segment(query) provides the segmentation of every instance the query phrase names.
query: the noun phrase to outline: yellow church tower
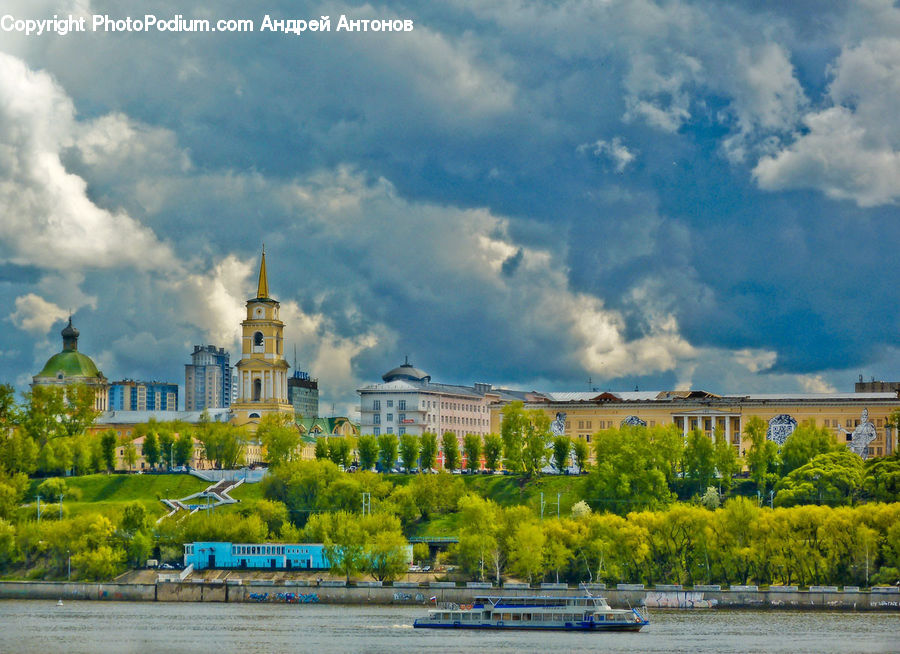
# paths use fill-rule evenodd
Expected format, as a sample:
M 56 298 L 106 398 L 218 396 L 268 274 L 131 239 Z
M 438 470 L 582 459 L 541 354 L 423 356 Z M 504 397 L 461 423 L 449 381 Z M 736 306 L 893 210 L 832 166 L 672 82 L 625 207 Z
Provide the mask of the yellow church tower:
M 234 415 L 232 422 L 237 425 L 247 425 L 253 430 L 262 417 L 271 413 L 293 413 L 293 406 L 289 403 L 287 383 L 289 366 L 284 357 L 283 329 L 285 324 L 279 319 L 280 303 L 269 297 L 266 268 L 265 251 L 263 247 L 256 298 L 248 299 L 246 304 L 247 312 L 246 318 L 242 323 L 242 359 L 236 364 L 237 374 L 237 400 L 230 405 Z

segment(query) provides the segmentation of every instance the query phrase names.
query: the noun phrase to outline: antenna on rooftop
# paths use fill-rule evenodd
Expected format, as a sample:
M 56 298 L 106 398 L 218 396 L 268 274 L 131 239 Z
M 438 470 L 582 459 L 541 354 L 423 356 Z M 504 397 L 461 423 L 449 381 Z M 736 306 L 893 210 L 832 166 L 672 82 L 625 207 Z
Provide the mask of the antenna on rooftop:
M 294 363 L 294 367 L 296 371 L 297 368 L 297 359 L 296 348 L 296 344 L 293 345 Z

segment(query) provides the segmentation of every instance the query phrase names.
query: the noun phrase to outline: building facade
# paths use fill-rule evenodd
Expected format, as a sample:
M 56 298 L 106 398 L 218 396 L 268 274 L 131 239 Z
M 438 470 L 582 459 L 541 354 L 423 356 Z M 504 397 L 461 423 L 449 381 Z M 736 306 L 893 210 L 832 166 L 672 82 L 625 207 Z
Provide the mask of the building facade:
M 318 380 L 310 377 L 309 372 L 295 370 L 292 376 L 288 378 L 288 396 L 296 418 L 315 419 L 319 417 L 319 399 Z
M 504 400 L 525 399 L 526 394 L 502 389 L 495 389 L 489 384 L 478 384 L 467 386 L 433 383 L 430 375 L 406 362 L 382 375 L 383 383 L 368 385 L 357 390 L 360 397 L 360 431 L 364 434 L 412 434 L 453 432 L 460 438 L 469 433 L 483 436 L 491 432 L 490 405 Z
M 698 429 L 714 440 L 721 438 L 732 445 L 743 456 L 749 446 L 743 435 L 747 421 L 756 415 L 767 423 L 769 438 L 781 444 L 797 425 L 809 421 L 831 430 L 837 442 L 845 443 L 863 457 L 888 455 L 897 451 L 898 433 L 889 424 L 890 414 L 900 408 L 897 392 L 804 394 L 800 393 L 769 394 L 719 395 L 699 390 L 690 391 L 541 393 L 525 403 L 525 409 L 542 409 L 561 429 L 561 433 L 590 442 L 593 433 L 627 424 L 643 424 L 649 427 L 675 425 L 686 437 L 690 431 Z M 499 434 L 502 420 L 502 404 L 495 404 L 491 411 L 491 430 Z
M 62 351 L 52 356 L 46 363 L 39 373 L 33 377 L 32 386 L 58 386 L 63 387 L 74 384 L 82 384 L 94 390 L 94 411 L 106 411 L 108 407 L 108 380 L 99 370 L 91 358 L 78 351 L 78 340 L 80 333 L 73 325 L 71 315 L 67 324 L 61 332 L 63 347 Z
M 273 413 L 293 413 L 293 408 L 288 399 L 287 383 L 289 366 L 284 357 L 283 324 L 279 317 L 280 303 L 269 297 L 265 255 L 263 250 L 260 267 L 257 295 L 246 302 L 246 318 L 242 323 L 242 341 L 241 360 L 236 364 L 237 374 L 237 398 L 232 405 L 233 422 L 238 425 L 246 425 L 253 431 L 263 416 Z
M 132 380 L 122 380 L 109 383 L 109 392 L 108 409 L 114 411 L 178 411 L 178 385 L 165 382 L 148 382 Z
M 228 408 L 232 402 L 232 368 L 230 364 L 230 354 L 222 348 L 217 348 L 213 345 L 195 345 L 190 364 L 185 364 L 185 410 L 191 411 L 209 408 Z

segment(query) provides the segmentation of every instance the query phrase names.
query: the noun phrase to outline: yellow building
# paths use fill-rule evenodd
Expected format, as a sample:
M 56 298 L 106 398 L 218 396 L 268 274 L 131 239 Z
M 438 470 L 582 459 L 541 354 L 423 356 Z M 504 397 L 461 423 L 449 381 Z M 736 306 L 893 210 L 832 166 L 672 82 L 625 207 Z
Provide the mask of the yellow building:
M 591 434 L 605 429 L 618 428 L 623 424 L 674 425 L 686 435 L 694 429 L 699 429 L 712 439 L 720 436 L 733 445 L 741 456 L 749 446 L 742 437 L 746 423 L 753 415 L 761 418 L 769 424 L 769 438 L 781 444 L 797 425 L 812 420 L 817 426 L 832 429 L 836 442 L 845 443 L 864 457 L 887 455 L 897 451 L 898 431 L 887 424 L 890 414 L 900 408 L 900 399 L 897 392 L 805 394 L 801 393 L 722 395 L 696 390 L 690 391 L 540 393 L 525 402 L 525 408 L 544 410 L 562 433 L 591 442 Z M 491 406 L 491 432 L 500 433 L 503 402 Z
M 294 413 L 288 398 L 287 383 L 289 366 L 284 357 L 283 329 L 285 324 L 279 319 L 280 303 L 269 297 L 265 253 L 263 249 L 256 297 L 246 302 L 247 318 L 242 322 L 241 359 L 236 365 L 237 375 L 237 399 L 230 405 L 234 416 L 232 422 L 237 425 L 246 425 L 253 432 L 262 417 L 271 413 Z
M 108 390 L 109 384 L 106 378 L 99 370 L 91 358 L 78 351 L 77 345 L 79 334 L 79 330 L 73 327 L 71 315 L 67 324 L 61 332 L 63 344 L 63 350 L 51 357 L 40 372 L 33 377 L 33 386 L 59 386 L 63 387 L 74 384 L 83 384 L 94 391 L 94 411 L 107 411 Z

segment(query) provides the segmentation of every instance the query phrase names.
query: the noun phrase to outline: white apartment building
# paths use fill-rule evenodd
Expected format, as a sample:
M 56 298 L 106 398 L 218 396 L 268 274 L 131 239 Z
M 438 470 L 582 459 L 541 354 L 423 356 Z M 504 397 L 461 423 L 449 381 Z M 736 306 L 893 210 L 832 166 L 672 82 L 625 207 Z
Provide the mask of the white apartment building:
M 501 400 L 507 401 L 524 398 L 524 393 L 492 388 L 491 384 L 476 383 L 472 386 L 442 384 L 431 382 L 431 376 L 407 362 L 382 375 L 383 382 L 365 386 L 357 390 L 360 396 L 360 433 L 378 435 L 391 433 L 420 435 L 426 431 L 440 435 L 450 430 L 460 438 L 470 433 L 482 436 L 490 433 L 490 405 Z

